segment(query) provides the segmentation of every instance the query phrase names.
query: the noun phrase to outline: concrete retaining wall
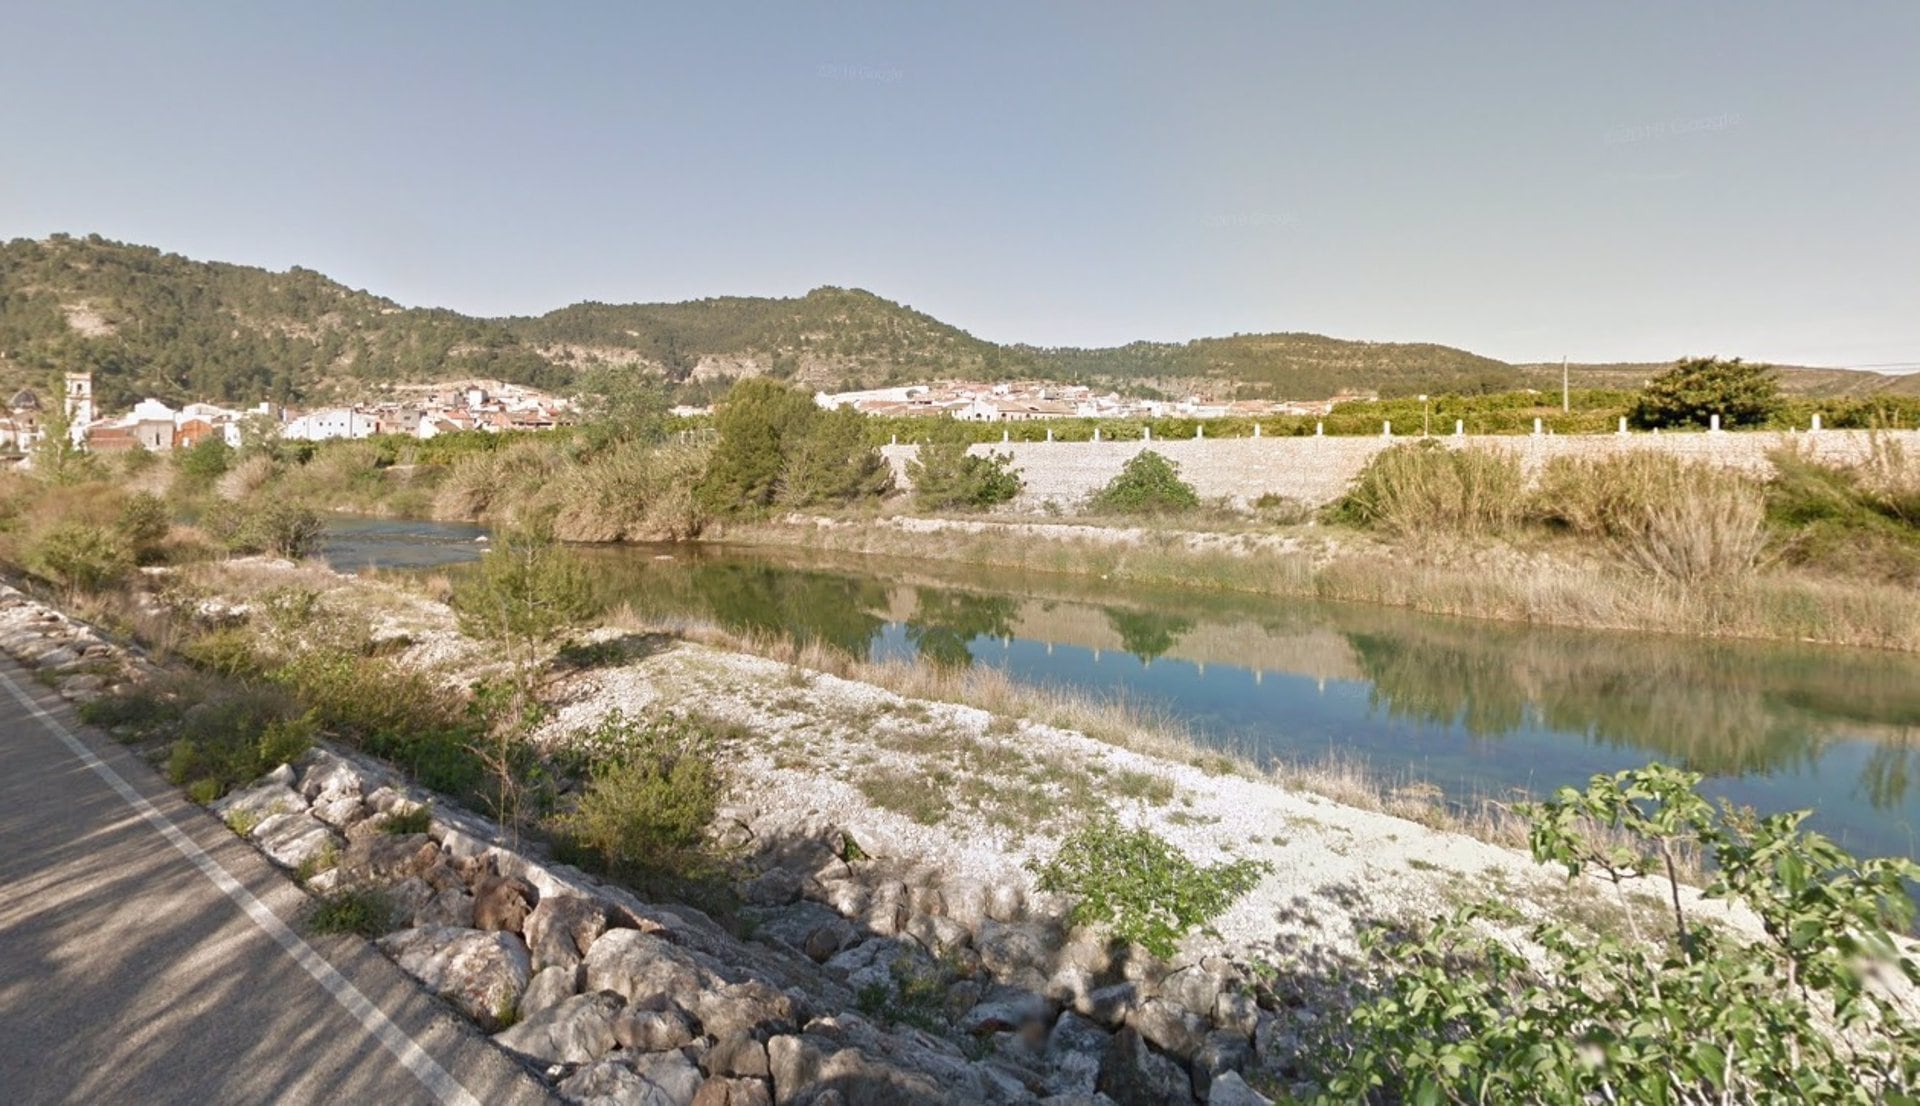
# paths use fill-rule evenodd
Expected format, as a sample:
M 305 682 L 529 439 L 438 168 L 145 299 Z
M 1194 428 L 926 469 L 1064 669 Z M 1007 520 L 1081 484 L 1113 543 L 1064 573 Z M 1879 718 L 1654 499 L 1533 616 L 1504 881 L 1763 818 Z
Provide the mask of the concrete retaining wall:
M 1412 438 L 1329 436 L 1140 441 L 992 443 L 971 448 L 974 454 L 1009 454 L 1027 484 L 1021 505 L 1033 507 L 1051 501 L 1066 509 L 1080 504 L 1115 476 L 1130 457 L 1149 448 L 1174 461 L 1203 498 L 1225 497 L 1242 506 L 1268 492 L 1318 506 L 1339 497 L 1370 459 L 1389 446 Z M 1757 472 L 1768 470 L 1767 453 L 1783 446 L 1797 446 L 1827 460 L 1856 461 L 1869 455 L 1874 432 L 1826 430 L 1815 432 L 1641 433 L 1604 435 L 1448 436 L 1435 438 L 1449 448 L 1478 447 L 1514 452 L 1531 475 L 1555 456 L 1601 457 L 1632 450 L 1651 450 Z M 904 467 L 918 452 L 913 444 L 882 447 L 902 486 L 910 485 Z M 1920 451 L 1920 431 L 1878 432 L 1910 451 Z

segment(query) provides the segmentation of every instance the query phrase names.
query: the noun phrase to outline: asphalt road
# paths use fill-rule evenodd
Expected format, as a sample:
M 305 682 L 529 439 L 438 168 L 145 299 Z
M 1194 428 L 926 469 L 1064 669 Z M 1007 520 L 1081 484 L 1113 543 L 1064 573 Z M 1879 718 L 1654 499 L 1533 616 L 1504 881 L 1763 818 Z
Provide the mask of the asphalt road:
M 66 704 L 6 657 L 0 657 L 0 976 L 0 1101 L 9 1104 L 421 1103 L 463 1106 L 554 1102 L 542 1086 L 363 940 L 305 934 L 299 919 L 310 900 L 290 880 L 115 741 L 80 724 Z

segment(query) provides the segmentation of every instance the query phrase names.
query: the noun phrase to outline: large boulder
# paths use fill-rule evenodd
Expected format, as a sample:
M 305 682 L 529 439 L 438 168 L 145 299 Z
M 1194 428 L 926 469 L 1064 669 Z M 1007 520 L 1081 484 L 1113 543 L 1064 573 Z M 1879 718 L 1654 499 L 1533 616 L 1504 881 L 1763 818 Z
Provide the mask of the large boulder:
M 1153 1045 L 1182 1059 L 1191 1059 L 1204 1043 L 1208 1027 L 1204 1019 L 1176 1003 L 1153 997 L 1127 1013 L 1126 1024 Z
M 776 1106 L 805 1106 L 831 1091 L 847 1106 L 898 1106 L 909 1103 L 930 1105 L 963 1102 L 931 1075 L 886 1063 L 854 1047 L 844 1047 L 829 1038 L 811 1034 L 777 1036 L 767 1043 Z
M 305 812 L 269 816 L 252 829 L 250 836 L 267 856 L 282 867 L 296 869 L 309 862 L 317 863 L 325 856 L 340 849 L 341 839 L 331 828 Z
M 1056 1093 L 1092 1095 L 1096 1090 L 1100 1070 L 1113 1036 L 1111 1032 L 1069 1011 L 1060 1017 L 1049 1034 L 1045 1053 L 1048 1089 Z
M 561 1095 L 577 1106 L 691 1106 L 701 1089 L 704 1079 L 697 1068 L 678 1051 L 611 1060 L 604 1060 L 582 1069 L 558 1085 Z
M 496 1030 L 516 1011 L 518 1000 L 530 980 L 530 961 L 524 945 L 515 935 L 449 927 L 416 927 L 387 935 L 377 942 L 401 967 L 430 990 L 443 997 L 488 1031 Z
M 552 1006 L 526 1014 L 520 1022 L 494 1036 L 494 1040 L 506 1049 L 540 1064 L 589 1064 L 603 1057 L 619 1044 L 615 1025 L 625 1006 L 620 998 L 609 991 L 569 997 Z
M 583 963 L 585 974 L 584 991 L 610 990 L 620 994 L 635 1006 L 660 1008 L 670 1004 L 685 1010 L 696 1010 L 701 992 L 722 986 L 719 979 L 693 962 L 684 951 L 659 937 L 633 929 L 614 929 L 594 942 Z
M 519 1009 L 523 1018 L 558 1004 L 576 994 L 580 972 L 578 968 L 565 968 L 554 966 L 535 971 L 519 1005 Z
M 1253 1062 L 1253 1049 L 1250 1040 L 1235 1030 L 1216 1030 L 1208 1033 L 1199 1049 L 1194 1053 L 1190 1067 L 1195 1092 L 1205 1100 L 1209 1094 L 1209 1089 L 1218 1078 L 1226 1073 L 1245 1070 Z
M 692 1106 L 772 1106 L 773 1100 L 769 1084 L 762 1079 L 709 1077 L 693 1100 Z
M 1121 1106 L 1193 1106 L 1194 1098 L 1188 1074 L 1179 1063 L 1151 1048 L 1134 1029 L 1128 1028 L 1115 1034 L 1102 1061 L 1097 1082 L 1098 1091 L 1107 1095 Z
M 539 893 L 530 881 L 522 877 L 485 873 L 473 883 L 475 927 L 482 929 L 520 933 L 540 898 Z
M 587 897 L 575 895 L 559 895 L 542 898 L 527 917 L 524 926 L 524 934 L 536 972 L 550 966 L 573 967 L 581 963 L 594 942 L 607 930 L 607 918 L 605 905 Z
M 439 859 L 439 848 L 425 833 L 396 834 L 377 833 L 353 838 L 340 864 L 345 880 L 383 886 L 414 877 L 425 877 Z
M 693 1040 L 695 1035 L 685 1016 L 674 1010 L 655 1010 L 626 1008 L 614 1018 L 612 1025 L 614 1035 L 621 1047 L 629 1052 L 659 1052 L 680 1048 Z
M 1273 1106 L 1272 1100 L 1252 1089 L 1236 1072 L 1226 1072 L 1215 1078 L 1208 1093 L 1207 1106 Z

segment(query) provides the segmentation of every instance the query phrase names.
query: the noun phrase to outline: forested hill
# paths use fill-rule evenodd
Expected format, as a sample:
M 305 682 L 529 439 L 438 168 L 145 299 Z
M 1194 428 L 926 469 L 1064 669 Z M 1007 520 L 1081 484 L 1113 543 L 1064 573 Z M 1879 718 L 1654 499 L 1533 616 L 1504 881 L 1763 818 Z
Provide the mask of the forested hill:
M 1321 398 L 1345 389 L 1397 394 L 1490 391 L 1543 383 L 1542 366 L 1517 366 L 1444 346 L 1350 341 L 1309 334 L 1261 334 L 1088 350 L 997 345 L 865 290 L 823 287 L 796 298 L 723 297 L 671 304 L 578 304 L 535 317 L 477 318 L 444 309 L 410 308 L 298 267 L 286 272 L 193 259 L 91 236 L 0 244 L 0 395 L 20 386 L 43 386 L 59 371 L 89 369 L 105 409 L 123 408 L 138 398 L 307 401 L 359 393 L 382 382 L 481 377 L 565 389 L 582 370 L 633 365 L 676 382 L 690 399 L 712 395 L 740 375 L 773 374 L 814 388 L 841 390 L 950 378 L 993 379 L 1039 378 L 1172 394 L 1202 391 L 1221 397 Z M 1887 386 L 1888 378 L 1823 370 L 1806 378 L 1807 390 L 1864 392 Z M 1643 366 L 1594 366 L 1594 382 L 1649 375 Z

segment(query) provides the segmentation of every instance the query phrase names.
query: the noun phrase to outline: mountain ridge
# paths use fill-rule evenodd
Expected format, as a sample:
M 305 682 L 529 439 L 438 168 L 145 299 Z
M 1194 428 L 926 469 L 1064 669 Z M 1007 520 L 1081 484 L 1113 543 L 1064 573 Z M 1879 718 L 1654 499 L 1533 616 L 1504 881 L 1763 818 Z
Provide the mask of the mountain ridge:
M 1225 398 L 1321 398 L 1346 389 L 1394 395 L 1559 387 L 1559 365 L 1515 364 L 1439 344 L 1342 339 L 1304 332 L 1277 332 L 1088 348 L 996 343 L 865 289 L 823 286 L 796 297 L 721 296 L 675 303 L 615 304 L 586 300 L 537 315 L 482 318 L 444 308 L 411 307 L 296 265 L 283 272 L 180 255 L 91 235 L 0 243 L 0 389 L 44 384 L 63 369 L 91 370 L 102 406 L 113 408 L 141 398 L 300 402 L 363 393 L 389 383 L 477 376 L 564 390 L 587 370 L 632 365 L 659 375 L 691 398 L 709 398 L 740 376 L 768 374 L 829 391 L 942 379 L 1041 379 L 1164 394 L 1204 391 Z M 1920 379 L 1856 371 L 1788 368 L 1781 378 L 1790 391 L 1832 395 L 1920 391 Z M 1635 387 L 1660 365 L 1571 366 L 1579 386 Z

